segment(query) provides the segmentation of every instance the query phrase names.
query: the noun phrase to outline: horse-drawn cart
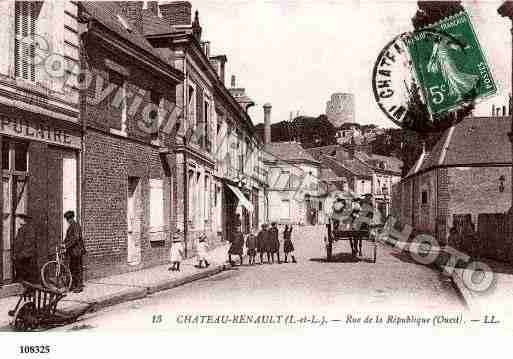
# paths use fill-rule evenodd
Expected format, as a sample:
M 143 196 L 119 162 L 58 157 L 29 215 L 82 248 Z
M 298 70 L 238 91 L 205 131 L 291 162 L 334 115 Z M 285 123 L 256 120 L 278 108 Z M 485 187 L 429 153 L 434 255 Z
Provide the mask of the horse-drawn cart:
M 9 316 L 14 317 L 11 326 L 18 331 L 26 331 L 63 325 L 70 324 L 76 321 L 78 317 L 86 313 L 94 304 L 90 304 L 78 311 L 72 312 L 64 312 L 57 309 L 58 302 L 66 296 L 65 292 L 22 281 L 25 290 L 20 294 L 16 307 L 8 312 Z
M 349 241 L 351 248 L 352 255 L 356 257 L 358 256 L 362 256 L 362 244 L 364 240 L 371 244 L 372 250 L 371 259 L 374 264 L 376 262 L 377 254 L 377 248 L 376 237 L 372 233 L 368 226 L 362 226 L 363 228 L 359 230 L 340 230 L 334 227 L 331 221 L 327 225 L 327 237 L 326 242 L 327 262 L 331 261 L 333 257 L 333 246 L 336 241 Z

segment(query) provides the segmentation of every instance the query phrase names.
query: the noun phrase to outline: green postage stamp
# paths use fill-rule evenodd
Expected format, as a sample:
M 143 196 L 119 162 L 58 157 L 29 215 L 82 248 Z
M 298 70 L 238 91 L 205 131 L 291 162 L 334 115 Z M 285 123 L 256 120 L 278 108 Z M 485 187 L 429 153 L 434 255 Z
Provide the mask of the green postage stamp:
M 469 17 L 466 10 L 444 19 L 427 28 L 417 31 L 404 39 L 415 73 L 419 85 L 422 89 L 429 110 L 432 115 L 442 115 L 447 112 L 458 108 L 465 103 L 496 94 L 497 88 Z

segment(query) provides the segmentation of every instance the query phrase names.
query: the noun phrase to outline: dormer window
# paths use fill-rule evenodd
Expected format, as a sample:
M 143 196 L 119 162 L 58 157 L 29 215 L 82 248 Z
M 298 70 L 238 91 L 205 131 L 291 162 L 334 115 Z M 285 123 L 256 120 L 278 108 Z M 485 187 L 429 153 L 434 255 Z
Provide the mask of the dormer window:
M 120 15 L 118 13 L 117 18 L 118 20 L 125 29 L 126 30 L 129 32 L 132 32 L 132 29 L 129 24 L 127 20 Z

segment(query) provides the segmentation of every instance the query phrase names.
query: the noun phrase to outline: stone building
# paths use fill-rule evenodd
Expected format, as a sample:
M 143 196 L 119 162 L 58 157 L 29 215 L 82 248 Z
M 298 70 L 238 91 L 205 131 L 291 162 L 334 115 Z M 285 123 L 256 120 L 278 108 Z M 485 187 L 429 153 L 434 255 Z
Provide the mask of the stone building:
M 79 113 L 79 93 L 71 84 L 77 71 L 79 39 L 77 33 L 77 4 L 70 1 L 42 2 L 25 2 L 1 1 L 0 6 L 0 48 L 0 86 L 2 90 L 0 97 L 0 137 L 2 178 L 3 188 L 0 195 L 0 203 L 3 210 L 3 219 L 0 223 L 0 289 L 5 289 L 14 281 L 13 246 L 20 223 L 16 215 L 25 214 L 31 216 L 37 240 L 37 264 L 39 268 L 46 262 L 66 229 L 63 219 L 63 211 L 76 210 L 81 220 L 79 195 L 83 178 L 79 172 L 83 160 L 82 129 Z M 39 51 L 35 52 L 35 43 L 39 44 Z
M 486 215 L 503 213 L 509 210 L 511 203 L 511 156 L 510 145 L 507 134 L 511 126 L 511 117 L 470 117 L 445 131 L 442 137 L 430 152 L 423 152 L 414 166 L 403 180 L 393 187 L 393 216 L 399 219 L 401 225 L 408 224 L 418 231 L 432 234 L 439 240 L 443 240 L 447 237 L 450 228 L 463 226 L 463 222 L 471 222 L 475 230 L 479 229 L 481 219 Z
M 84 23 L 81 34 L 82 44 L 82 73 L 89 73 L 90 83 L 83 85 L 82 108 L 84 153 L 83 157 L 82 220 L 87 256 L 87 274 L 88 278 L 136 269 L 162 263 L 168 260 L 171 233 L 175 228 L 177 210 L 174 147 L 173 134 L 164 132 L 162 124 L 174 110 L 176 99 L 176 86 L 183 81 L 184 74 L 168 64 L 167 59 L 151 46 L 142 33 L 142 8 L 135 2 L 79 2 L 79 20 Z
M 185 80 L 177 87 L 177 105 L 182 111 L 182 122 L 176 137 L 177 226 L 185 236 L 186 248 L 189 255 L 199 234 L 205 231 L 212 245 L 227 237 L 237 212 L 241 217 L 244 232 L 258 224 L 264 214 L 264 199 L 265 177 L 263 171 L 257 171 L 261 156 L 262 144 L 255 135 L 255 130 L 247 110 L 251 102 L 240 88 L 228 90 L 225 83 L 225 65 L 228 58 L 224 55 L 210 55 L 210 42 L 202 40 L 202 30 L 197 10 L 193 19 L 191 3 L 184 1 L 177 1 L 156 6 L 155 2 L 150 2 L 144 12 L 143 32 L 147 40 L 165 57 L 172 66 L 185 74 Z
M 378 155 L 368 151 L 366 152 L 357 150 L 358 146 L 348 146 L 344 147 L 336 145 L 312 148 L 307 150 L 313 157 L 320 161 L 322 165 L 331 169 L 343 181 L 337 185 L 338 189 L 344 191 L 351 191 L 358 197 L 363 197 L 367 195 L 372 195 L 373 203 L 375 210 L 379 211 L 382 219 L 390 214 L 391 206 L 391 194 L 392 186 L 401 180 L 401 175 L 402 161 L 394 157 Z
M 355 122 L 355 103 L 354 94 L 350 93 L 334 93 L 329 100 L 326 105 L 326 114 L 329 120 L 335 127 L 339 127 L 345 123 L 351 123 Z
M 308 224 L 325 223 L 326 218 L 324 205 L 327 187 L 321 180 L 321 164 L 308 153 L 299 143 L 294 141 L 286 142 L 271 142 L 271 131 L 270 118 L 271 104 L 264 104 L 265 113 L 264 120 L 264 140 L 265 144 L 264 165 L 268 173 L 268 221 L 277 223 Z

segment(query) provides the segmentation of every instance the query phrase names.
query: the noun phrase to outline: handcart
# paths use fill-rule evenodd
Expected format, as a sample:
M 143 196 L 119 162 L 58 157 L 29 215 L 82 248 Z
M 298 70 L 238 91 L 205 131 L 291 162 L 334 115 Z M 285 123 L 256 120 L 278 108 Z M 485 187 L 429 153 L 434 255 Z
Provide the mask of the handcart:
M 44 329 L 73 323 L 81 316 L 90 310 L 96 303 L 91 303 L 81 310 L 72 312 L 65 312 L 57 309 L 58 304 L 66 295 L 64 291 L 60 291 L 23 281 L 24 291 L 19 295 L 19 299 L 14 309 L 8 312 L 9 316 L 13 317 L 11 325 L 15 331 L 29 331 L 39 329 Z

